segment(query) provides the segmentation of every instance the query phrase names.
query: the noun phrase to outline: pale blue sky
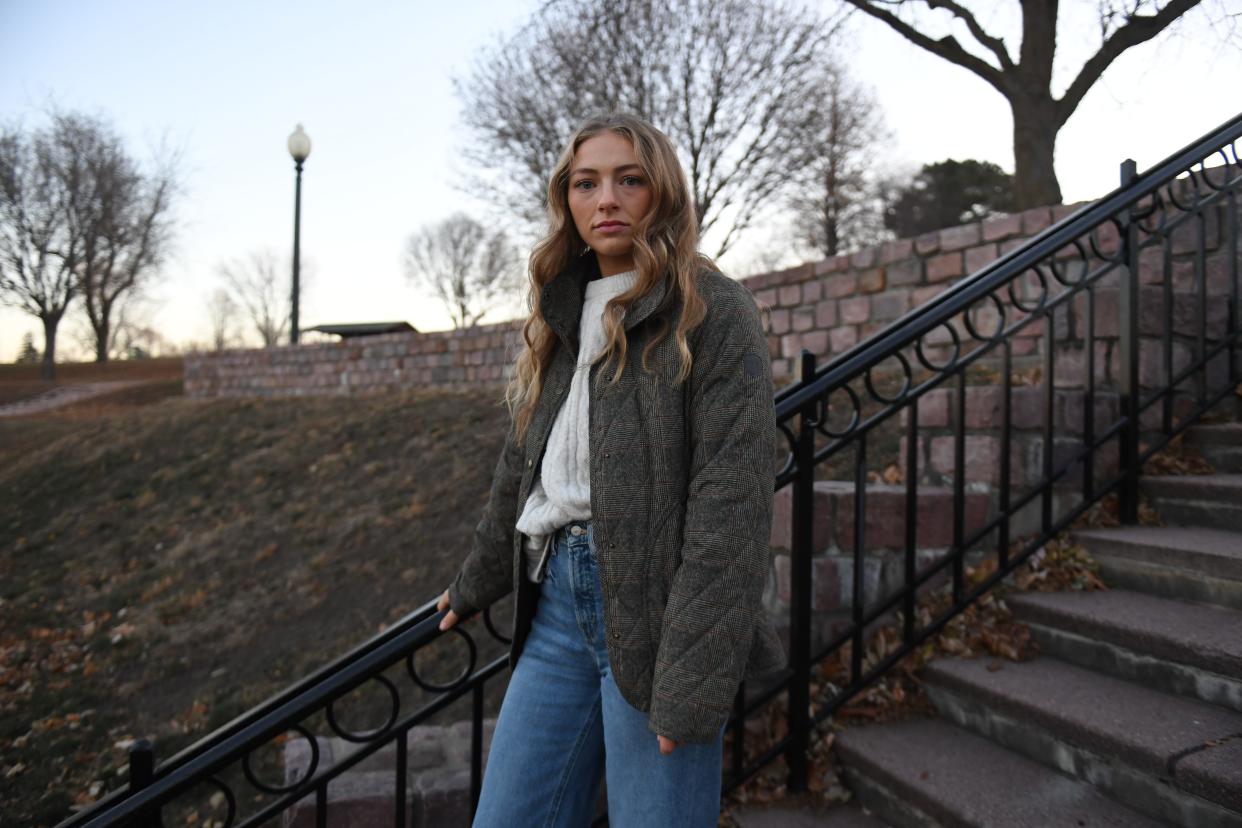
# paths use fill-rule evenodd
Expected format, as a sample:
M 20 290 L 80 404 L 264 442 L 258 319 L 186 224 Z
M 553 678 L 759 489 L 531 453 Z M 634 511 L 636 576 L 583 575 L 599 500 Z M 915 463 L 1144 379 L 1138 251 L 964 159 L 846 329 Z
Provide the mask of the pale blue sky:
M 180 204 L 181 232 L 165 278 L 152 295 L 153 321 L 172 342 L 205 341 L 209 334 L 202 301 L 217 284 L 216 262 L 267 246 L 286 256 L 292 236 L 293 171 L 284 140 L 299 121 L 314 141 L 303 184 L 303 256 L 315 270 L 301 314 L 305 328 L 322 322 L 404 319 L 424 330 L 448 327 L 448 318 L 432 297 L 420 295 L 406 284 L 400 262 L 404 240 L 413 229 L 458 209 L 475 210 L 488 193 L 464 194 L 452 186 L 460 165 L 457 148 L 470 137 L 461 128 L 450 78 L 464 74 L 478 48 L 520 23 L 537 4 L 531 0 L 462 0 L 458 2 L 239 2 L 233 0 L 198 3 L 146 0 L 0 0 L 0 118 L 35 124 L 47 102 L 107 115 L 141 156 L 164 138 L 184 150 L 185 195 Z M 1094 198 L 1115 186 L 1118 161 L 1130 154 L 1144 168 L 1242 109 L 1230 78 L 1242 77 L 1242 55 L 1221 45 L 1199 14 L 1179 38 L 1146 45 L 1122 57 L 1062 132 L 1057 167 L 1067 200 Z M 1011 170 L 1010 115 L 1000 96 L 971 74 L 922 53 L 873 21 L 855 20 L 845 54 L 858 79 L 874 87 L 895 138 L 878 163 L 919 164 L 948 157 L 989 159 Z M 42 337 L 36 319 L 0 308 L 0 361 L 11 361 L 27 329 Z M 1093 35 L 1089 1 L 1063 3 L 1082 8 L 1060 50 L 1067 66 L 1079 64 Z M 769 235 L 760 230 L 725 263 L 741 265 Z

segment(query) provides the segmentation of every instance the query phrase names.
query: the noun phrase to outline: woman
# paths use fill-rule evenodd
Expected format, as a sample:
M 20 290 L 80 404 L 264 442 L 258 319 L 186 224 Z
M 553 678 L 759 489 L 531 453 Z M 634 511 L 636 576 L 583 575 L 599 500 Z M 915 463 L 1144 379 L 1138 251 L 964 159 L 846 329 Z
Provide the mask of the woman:
M 620 114 L 589 120 L 573 134 L 548 183 L 549 234 L 532 251 L 525 343 L 506 397 L 512 416 L 489 500 L 460 573 L 439 601 L 443 629 L 516 590 L 511 678 L 492 740 L 475 826 L 589 825 L 605 755 L 610 821 L 613 826 L 715 826 L 719 809 L 722 733 L 740 679 L 779 668 L 784 660 L 782 647 L 760 604 L 769 559 L 775 422 L 768 346 L 754 301 L 745 287 L 721 274 L 697 249 L 697 221 L 683 172 L 668 138 L 642 119 Z

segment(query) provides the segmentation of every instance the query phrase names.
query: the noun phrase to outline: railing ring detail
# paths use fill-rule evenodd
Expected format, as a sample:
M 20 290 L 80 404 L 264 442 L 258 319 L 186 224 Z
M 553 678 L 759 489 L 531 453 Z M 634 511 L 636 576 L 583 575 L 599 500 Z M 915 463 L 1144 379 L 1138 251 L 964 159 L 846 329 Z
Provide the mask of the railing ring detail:
M 400 712 L 400 703 L 399 694 L 392 682 L 383 675 L 377 674 L 366 680 L 377 682 L 387 689 L 390 701 L 390 709 L 389 716 L 381 726 L 359 733 L 352 732 L 346 729 L 337 721 L 334 709 L 335 704 L 341 697 L 334 699 L 327 704 L 325 711 L 328 723 L 335 733 L 345 740 L 356 743 L 364 743 L 372 740 L 377 736 L 387 732 L 397 720 Z M 364 682 L 357 687 L 364 686 L 368 682 Z
M 295 724 L 290 726 L 288 730 L 296 731 L 309 744 L 311 753 L 310 761 L 305 774 L 295 781 L 284 786 L 274 785 L 261 781 L 254 772 L 250 762 L 252 750 L 245 753 L 242 758 L 242 767 L 244 776 L 251 785 L 264 793 L 277 795 L 289 792 L 308 779 L 313 777 L 318 768 L 320 760 L 320 751 L 317 739 L 301 724 Z
M 886 404 L 895 405 L 905 400 L 912 383 L 912 371 L 908 359 L 898 350 L 885 359 L 896 359 L 901 366 L 902 380 L 901 386 L 893 397 L 887 397 L 876 389 L 873 380 L 873 370 L 879 365 L 868 368 L 864 374 L 864 383 L 867 390 L 873 399 Z
M 461 629 L 458 624 L 449 629 L 448 633 L 454 633 L 460 636 L 466 643 L 469 653 L 469 657 L 465 668 L 461 674 L 446 684 L 439 684 L 425 680 L 419 675 L 415 663 L 416 650 L 406 656 L 405 661 L 408 673 L 413 681 L 422 689 L 429 692 L 448 692 L 456 689 L 464 683 L 474 671 L 477 660 L 477 647 L 472 637 Z

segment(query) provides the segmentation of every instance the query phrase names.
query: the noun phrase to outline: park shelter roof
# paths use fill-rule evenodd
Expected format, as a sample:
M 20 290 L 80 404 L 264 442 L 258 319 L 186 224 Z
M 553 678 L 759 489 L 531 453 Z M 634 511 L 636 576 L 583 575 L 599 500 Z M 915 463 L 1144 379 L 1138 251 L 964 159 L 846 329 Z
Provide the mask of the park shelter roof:
M 418 332 L 408 322 L 401 321 L 397 322 L 384 322 L 320 325 L 306 330 L 338 335 L 345 339 L 357 337 L 403 332 Z

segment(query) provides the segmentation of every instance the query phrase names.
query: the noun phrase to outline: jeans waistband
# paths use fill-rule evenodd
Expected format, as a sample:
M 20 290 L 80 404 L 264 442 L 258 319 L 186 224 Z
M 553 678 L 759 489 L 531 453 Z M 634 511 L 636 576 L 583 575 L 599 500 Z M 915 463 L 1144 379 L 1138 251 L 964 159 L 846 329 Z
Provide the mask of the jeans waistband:
M 554 541 L 561 536 L 578 537 L 585 536 L 590 533 L 592 525 L 590 519 L 571 521 L 559 527 L 554 531 L 552 536 Z

